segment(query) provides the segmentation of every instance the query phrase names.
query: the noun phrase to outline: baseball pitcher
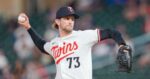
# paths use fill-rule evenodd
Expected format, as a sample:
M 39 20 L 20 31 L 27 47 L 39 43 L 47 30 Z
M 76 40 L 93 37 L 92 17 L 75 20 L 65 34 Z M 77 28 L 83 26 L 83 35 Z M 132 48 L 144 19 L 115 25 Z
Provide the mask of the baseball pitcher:
M 29 18 L 28 17 L 25 13 L 22 13 L 18 16 L 23 16 L 21 17 L 25 19 L 19 20 L 18 18 L 18 23 L 27 30 L 36 46 L 43 52 L 52 56 L 54 59 L 56 65 L 57 71 L 56 78 L 54 79 L 92 79 L 92 65 L 91 50 L 93 45 L 103 40 L 108 39 L 113 39 L 119 45 L 119 49 L 120 49 L 118 53 L 120 53 L 117 58 L 119 65 L 120 70 L 125 71 L 130 71 L 131 69 L 131 65 L 132 64 L 128 65 L 131 61 L 129 61 L 131 57 L 130 52 L 131 54 L 131 48 L 127 45 L 126 44 L 121 35 L 118 31 L 113 30 L 109 29 L 102 29 L 88 30 L 80 31 L 82 30 L 77 31 L 73 30 L 75 19 L 78 19 L 79 17 L 75 12 L 73 8 L 69 6 L 65 6 L 58 9 L 58 11 L 56 13 L 56 18 L 53 25 L 58 31 L 60 35 L 49 42 L 47 42 L 41 39 L 31 26 L 29 22 Z

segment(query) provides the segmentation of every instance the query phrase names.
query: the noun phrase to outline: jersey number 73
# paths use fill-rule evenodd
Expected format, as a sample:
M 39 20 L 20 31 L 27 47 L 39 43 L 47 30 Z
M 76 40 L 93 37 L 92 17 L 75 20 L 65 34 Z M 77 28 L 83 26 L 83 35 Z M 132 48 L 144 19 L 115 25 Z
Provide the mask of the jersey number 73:
M 69 63 L 68 69 L 69 67 L 69 69 L 73 67 L 75 68 L 79 68 L 80 66 L 79 57 L 70 57 L 66 59 Z M 74 62 L 76 63 L 73 63 Z

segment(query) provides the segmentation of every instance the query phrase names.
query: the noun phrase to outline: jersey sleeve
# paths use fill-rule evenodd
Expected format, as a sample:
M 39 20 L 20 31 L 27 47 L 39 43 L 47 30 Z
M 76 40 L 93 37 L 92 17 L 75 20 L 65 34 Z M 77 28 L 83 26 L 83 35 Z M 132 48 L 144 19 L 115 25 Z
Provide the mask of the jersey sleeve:
M 44 49 L 48 54 L 52 55 L 51 52 L 51 42 L 46 42 L 44 45 Z
M 84 33 L 81 33 L 83 37 L 84 41 L 92 45 L 96 44 L 96 43 L 100 42 L 100 34 L 99 29 L 94 29 L 96 30 L 86 30 L 82 32 Z

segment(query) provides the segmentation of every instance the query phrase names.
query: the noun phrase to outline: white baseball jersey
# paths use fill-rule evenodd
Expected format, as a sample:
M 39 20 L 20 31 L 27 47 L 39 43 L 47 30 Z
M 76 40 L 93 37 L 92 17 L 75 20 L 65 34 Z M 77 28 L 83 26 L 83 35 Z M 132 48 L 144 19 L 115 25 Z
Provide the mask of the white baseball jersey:
M 73 31 L 70 35 L 60 38 L 62 37 L 57 37 L 50 42 L 47 42 L 44 46 L 45 51 L 52 55 L 55 61 L 57 70 L 56 74 L 56 78 L 54 79 L 92 79 L 92 61 L 91 50 L 93 45 L 98 42 L 100 38 L 99 31 L 97 28 L 96 30 L 92 30 L 78 31 Z

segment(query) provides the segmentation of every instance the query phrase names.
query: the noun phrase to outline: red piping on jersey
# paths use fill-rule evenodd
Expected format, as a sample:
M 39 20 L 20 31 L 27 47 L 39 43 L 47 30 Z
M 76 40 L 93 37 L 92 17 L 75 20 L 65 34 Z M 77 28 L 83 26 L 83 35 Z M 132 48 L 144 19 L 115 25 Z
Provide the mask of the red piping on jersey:
M 73 54 L 73 52 L 68 54 L 67 54 L 64 56 L 60 58 L 56 61 L 56 64 L 59 64 L 60 61 L 66 57 L 72 54 Z

